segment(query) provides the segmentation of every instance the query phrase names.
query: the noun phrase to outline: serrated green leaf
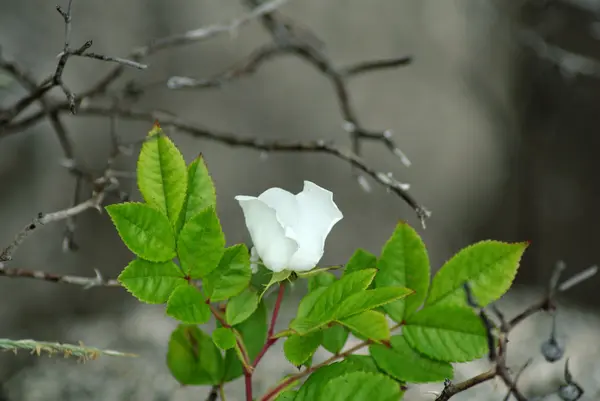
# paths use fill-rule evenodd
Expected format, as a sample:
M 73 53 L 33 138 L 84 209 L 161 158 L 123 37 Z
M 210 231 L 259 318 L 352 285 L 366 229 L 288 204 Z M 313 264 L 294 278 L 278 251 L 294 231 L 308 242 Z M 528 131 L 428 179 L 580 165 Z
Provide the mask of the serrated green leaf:
M 184 323 L 191 324 L 205 324 L 210 320 L 211 314 L 210 307 L 206 304 L 206 300 L 200 291 L 195 286 L 189 285 L 177 287 L 168 300 L 166 311 L 168 315 Z
M 213 341 L 217 347 L 223 350 L 227 350 L 235 347 L 236 343 L 235 333 L 229 328 L 219 327 L 214 330 L 212 334 Z
M 361 270 L 368 269 L 377 268 L 377 257 L 371 253 L 365 250 L 358 248 L 354 253 L 348 262 L 344 270 L 343 275 L 345 275 Z
M 403 394 L 398 383 L 387 376 L 377 373 L 359 371 L 344 374 L 331 380 L 326 384 L 316 400 L 321 401 L 370 401 L 374 400 L 381 401 L 397 401 L 401 399 Z
M 247 289 L 245 291 L 229 300 L 226 309 L 226 319 L 228 324 L 234 326 L 244 321 L 252 315 L 258 306 L 258 294 L 254 291 Z
M 141 259 L 135 259 L 122 271 L 117 280 L 134 296 L 141 301 L 151 304 L 160 304 L 165 303 L 176 288 L 181 285 L 187 285 L 187 282 L 179 268 L 172 261 L 164 262 L 152 262 Z
M 167 356 L 167 364 L 173 376 L 183 385 L 212 385 L 219 384 L 223 375 L 223 359 L 219 350 L 214 344 L 211 338 L 195 326 L 183 325 L 179 325 L 170 338 Z
M 347 373 L 359 371 L 368 371 L 368 366 L 356 361 L 352 361 L 348 358 L 341 362 L 333 363 L 320 368 L 311 374 L 304 384 L 300 388 L 294 401 L 314 401 L 322 392 L 325 385 L 333 379 Z
M 518 269 L 521 258 L 529 243 L 516 243 L 512 244 L 495 241 L 482 241 L 461 250 L 444 265 L 437 273 L 433 279 L 426 305 L 443 304 L 461 305 L 466 306 L 466 297 L 463 286 L 465 282 L 469 282 L 473 294 L 481 306 L 485 306 L 501 297 L 510 287 Z
M 422 309 L 410 317 L 403 328 L 403 334 L 411 348 L 435 360 L 449 362 L 468 362 L 482 357 L 488 350 L 486 330 L 479 316 L 475 314 L 471 308 L 451 305 L 437 305 Z
M 199 213 L 191 217 L 184 225 L 179 235 L 177 243 L 177 251 L 180 262 L 184 270 L 191 278 L 195 279 L 204 278 L 214 270 L 218 265 L 225 251 L 225 238 L 217 215 L 214 207 L 210 206 Z
M 137 180 L 140 191 L 145 201 L 168 217 L 171 224 L 175 227 L 186 196 L 188 178 L 186 165 L 182 155 L 172 141 L 164 135 L 159 125 L 155 124 L 149 133 L 148 138 L 142 146 L 137 165 Z
M 174 258 L 176 254 L 175 249 L 175 238 L 173 230 L 166 216 L 146 204 L 130 202 L 126 203 L 108 205 L 106 209 L 112 220 L 121 238 L 126 246 L 136 255 L 143 259 L 154 262 L 165 262 Z
M 318 274 L 310 277 L 308 281 L 308 291 L 310 292 L 320 287 L 326 287 L 333 283 L 336 279 L 335 275 L 329 272 L 322 272 Z
M 350 329 L 371 340 L 376 341 L 380 341 L 389 338 L 390 332 L 388 324 L 384 314 L 372 310 L 368 310 L 356 315 L 351 316 L 344 319 L 340 319 L 339 322 Z
M 349 333 L 347 329 L 340 325 L 333 325 L 323 331 L 323 337 L 322 344 L 325 349 L 330 352 L 334 354 L 339 353 L 344 346 L 347 340 Z
M 311 299 L 312 305 L 310 309 L 305 308 L 301 316 L 297 316 L 290 324 L 290 328 L 297 331 L 300 335 L 319 328 L 334 320 L 337 312 L 343 300 L 347 298 L 351 295 L 367 288 L 372 281 L 376 273 L 376 269 L 366 269 L 343 276 L 340 280 L 336 281 L 327 287 L 321 292 L 316 300 Z M 318 289 L 308 295 L 320 290 Z
M 359 371 L 372 372 L 376 373 L 380 371 L 372 357 L 368 355 L 356 355 L 352 354 L 345 357 L 345 361 L 347 361 L 355 365 Z
M 322 339 L 322 332 L 318 331 L 305 336 L 293 335 L 287 338 L 284 344 L 284 353 L 288 361 L 290 361 L 295 366 L 300 366 L 310 359 L 321 343 Z
M 248 354 L 251 361 L 255 359 L 263 347 L 266 341 L 268 327 L 267 326 L 267 311 L 264 302 L 260 302 L 258 308 L 250 317 L 234 327 L 241 335 Z M 242 365 L 237 356 L 235 350 L 227 350 L 225 358 L 225 370 L 223 382 L 228 382 L 240 377 L 243 373 Z
M 239 244 L 231 247 L 226 248 L 217 268 L 203 280 L 205 290 L 207 294 L 212 302 L 224 301 L 240 293 L 249 286 L 251 275 L 249 254 L 246 245 Z
M 366 290 L 353 294 L 344 300 L 342 302 L 335 314 L 336 318 L 342 318 L 385 305 L 412 294 L 412 290 L 402 287 L 386 287 L 370 290 Z
M 178 225 L 179 229 L 192 217 L 208 207 L 216 205 L 216 193 L 213 182 L 202 156 L 199 156 L 189 165 L 187 175 L 188 179 L 187 190 L 187 195 L 184 202 L 180 216 Z
M 438 382 L 453 378 L 453 369 L 451 364 L 447 362 L 435 361 L 417 352 L 409 346 L 405 338 L 400 335 L 390 337 L 391 348 L 377 344 L 370 345 L 370 353 L 379 368 L 386 373 L 398 380 L 414 383 Z
M 406 223 L 399 223 L 392 235 L 385 245 L 377 264 L 379 271 L 375 279 L 375 287 L 380 288 L 391 286 L 408 287 L 416 292 L 412 295 L 384 306 L 386 312 L 395 322 L 401 322 L 417 310 L 426 298 L 430 279 L 430 267 L 428 255 L 425 246 L 417 232 Z

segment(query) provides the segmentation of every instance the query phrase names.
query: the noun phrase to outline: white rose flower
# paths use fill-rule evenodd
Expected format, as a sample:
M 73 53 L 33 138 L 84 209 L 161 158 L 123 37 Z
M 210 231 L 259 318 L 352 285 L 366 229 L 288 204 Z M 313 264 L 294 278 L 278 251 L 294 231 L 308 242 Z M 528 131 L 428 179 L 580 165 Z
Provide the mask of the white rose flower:
M 235 197 L 243 211 L 247 228 L 249 232 L 256 252 L 260 257 L 264 265 L 273 272 L 288 270 L 299 272 L 305 272 L 314 268 L 323 256 L 325 240 L 335 224 L 344 217 L 333 200 L 333 193 L 309 181 L 304 181 L 303 191 L 295 195 L 280 188 L 270 188 L 257 197 L 239 195 Z

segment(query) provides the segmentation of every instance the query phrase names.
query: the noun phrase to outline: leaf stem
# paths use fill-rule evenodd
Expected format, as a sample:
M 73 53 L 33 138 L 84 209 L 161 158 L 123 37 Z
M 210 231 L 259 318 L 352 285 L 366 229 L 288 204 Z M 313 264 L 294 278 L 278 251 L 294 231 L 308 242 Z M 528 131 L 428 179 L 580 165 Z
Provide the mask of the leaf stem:
M 275 327 L 285 290 L 285 282 L 280 282 L 279 287 L 278 295 L 274 307 L 274 309 L 270 324 L 268 331 L 267 338 L 266 342 L 261 350 L 255 359 L 252 365 L 254 367 L 258 366 L 257 365 L 268 350 L 277 341 L 279 337 L 274 337 Z

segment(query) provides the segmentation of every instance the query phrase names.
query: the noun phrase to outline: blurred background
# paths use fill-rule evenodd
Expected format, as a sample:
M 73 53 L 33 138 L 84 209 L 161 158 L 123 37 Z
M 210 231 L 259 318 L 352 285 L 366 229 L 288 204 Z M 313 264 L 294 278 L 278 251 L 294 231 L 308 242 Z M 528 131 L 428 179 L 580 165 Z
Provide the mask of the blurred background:
M 600 2 L 589 0 L 526 0 L 507 2 L 499 0 L 410 1 L 370 0 L 290 0 L 278 9 L 302 35 L 322 50 L 335 67 L 367 61 L 412 56 L 410 65 L 361 75 L 348 82 L 351 103 L 363 127 L 376 132 L 392 130 L 397 144 L 413 163 L 408 169 L 381 141 L 364 142 L 360 153 L 366 165 L 411 185 L 410 193 L 433 213 L 424 231 L 413 210 L 402 199 L 369 178 L 371 191 L 364 190 L 345 161 L 319 153 L 262 153 L 252 149 L 232 147 L 172 130 L 167 131 L 189 161 L 202 152 L 217 187 L 218 210 L 229 244 L 249 241 L 235 194 L 256 195 L 275 185 L 297 193 L 307 179 L 331 190 L 344 217 L 329 236 L 322 264 L 344 263 L 358 246 L 378 254 L 399 219 L 408 221 L 425 239 L 434 272 L 460 248 L 479 240 L 532 241 L 522 262 L 514 290 L 528 292 L 545 285 L 557 260 L 563 259 L 572 273 L 599 262 L 600 254 L 596 222 L 600 221 L 600 168 L 598 164 L 600 112 Z M 172 90 L 165 84 L 172 75 L 204 79 L 218 75 L 274 39 L 258 20 L 206 41 L 162 50 L 144 60 L 147 70 L 128 68 L 104 95 L 84 104 L 110 107 L 110 100 L 127 93 L 123 106 L 175 116 L 192 125 L 245 138 L 292 141 L 328 140 L 345 149 L 352 145 L 333 87 L 323 74 L 293 54 L 264 62 L 254 73 L 215 88 Z M 124 330 L 141 308 L 135 300 L 121 289 L 95 288 L 90 290 L 33 280 L 0 278 L 0 337 L 83 342 L 93 345 Z M 135 48 L 153 40 L 218 23 L 226 23 L 249 12 L 241 0 L 119 0 L 73 1 L 71 47 L 76 48 L 93 39 L 92 52 L 125 58 Z M 0 250 L 40 212 L 51 212 L 72 206 L 76 179 L 65 166 L 62 146 L 47 118 L 18 131 L 0 128 Z M 65 222 L 53 223 L 35 231 L 18 249 L 8 267 L 93 277 L 95 268 L 107 277 L 116 277 L 132 256 L 120 241 L 107 215 L 91 210 L 77 217 L 75 236 L 77 252 L 62 252 Z M 1 0 L 0 5 L 0 44 L 3 58 L 14 59 L 40 81 L 56 70 L 57 56 L 64 46 L 64 23 L 53 2 L 41 0 Z M 74 147 L 75 165 L 101 175 L 111 151 L 110 118 L 100 116 L 60 114 Z M 71 57 L 62 78 L 74 93 L 83 93 L 115 65 L 86 58 Z M 0 381 L 7 384 L 39 359 L 3 353 L 0 357 Z M 580 285 L 569 300 L 593 315 L 600 304 L 597 277 Z M 116 118 L 116 131 L 124 142 L 140 141 L 151 127 L 151 122 Z M 10 106 L 27 92 L 0 70 L 0 109 Z M 120 155 L 115 164 L 120 171 L 134 171 L 138 148 L 130 156 Z M 121 189 L 140 199 L 133 181 L 123 177 Z M 162 320 L 142 320 L 136 334 L 144 327 L 153 332 Z M 46 96 L 49 102 L 64 102 L 64 94 L 56 88 Z M 91 195 L 91 186 L 82 184 L 82 201 Z M 36 103 L 24 115 L 33 114 L 41 107 Z M 82 333 L 78 325 L 98 327 Z M 29 394 L 6 399 L 35 399 Z M 162 309 L 142 306 L 158 315 Z M 104 203 L 119 202 L 114 195 Z

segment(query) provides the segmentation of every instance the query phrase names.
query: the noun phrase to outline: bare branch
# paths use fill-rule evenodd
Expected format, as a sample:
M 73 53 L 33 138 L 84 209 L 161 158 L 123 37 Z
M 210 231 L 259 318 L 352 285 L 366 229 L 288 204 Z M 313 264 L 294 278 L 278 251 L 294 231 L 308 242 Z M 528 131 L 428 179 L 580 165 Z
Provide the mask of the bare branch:
M 60 275 L 37 270 L 30 270 L 4 267 L 4 263 L 0 262 L 0 276 L 3 276 L 13 278 L 27 278 L 56 283 L 61 283 L 81 286 L 87 289 L 94 287 L 121 287 L 121 284 L 115 279 L 104 279 L 99 271 L 95 269 L 96 275 L 95 277 L 86 277 L 67 275 Z
M 101 211 L 101 204 L 105 196 L 105 192 L 99 192 L 89 199 L 81 203 L 70 208 L 47 214 L 40 213 L 35 219 L 20 232 L 16 236 L 11 244 L 0 253 L 0 262 L 12 260 L 12 256 L 17 249 L 26 239 L 31 233 L 41 226 L 54 222 L 67 219 L 77 215 L 91 208 L 95 208 Z

